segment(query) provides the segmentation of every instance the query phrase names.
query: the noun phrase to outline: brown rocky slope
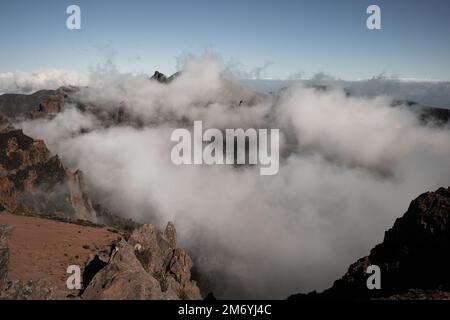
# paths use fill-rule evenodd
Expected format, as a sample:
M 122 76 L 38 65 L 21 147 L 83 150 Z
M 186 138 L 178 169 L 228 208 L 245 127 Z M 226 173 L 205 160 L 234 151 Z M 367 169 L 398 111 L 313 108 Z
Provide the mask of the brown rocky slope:
M 134 230 L 130 235 L 120 230 L 97 226 L 87 226 L 44 218 L 15 215 L 2 211 L 0 215 L 0 299 L 166 299 L 201 299 L 201 294 L 195 282 L 191 280 L 192 261 L 184 250 L 176 248 L 176 231 L 173 225 L 169 223 L 164 231 L 159 231 L 152 225 L 145 225 Z M 79 265 L 82 273 L 82 290 L 72 290 L 67 288 L 66 281 L 69 276 L 66 272 L 69 265 Z

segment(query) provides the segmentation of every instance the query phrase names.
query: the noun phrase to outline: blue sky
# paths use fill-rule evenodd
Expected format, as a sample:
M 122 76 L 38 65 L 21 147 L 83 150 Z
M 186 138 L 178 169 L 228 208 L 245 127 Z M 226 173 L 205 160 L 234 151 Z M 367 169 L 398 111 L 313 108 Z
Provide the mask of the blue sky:
M 283 0 L 275 1 L 257 0 L 223 1 L 211 0 L 119 1 L 13 0 L 0 0 L 0 72 L 25 71 L 48 68 L 58 68 L 85 71 L 112 56 L 119 70 L 126 72 L 152 73 L 156 69 L 166 73 L 175 72 L 177 58 L 189 53 L 200 54 L 206 50 L 220 54 L 225 62 L 246 70 L 272 63 L 263 75 L 267 77 L 287 77 L 302 70 L 308 75 L 322 71 L 344 79 L 369 78 L 382 72 L 409 78 L 438 79 L 450 80 L 450 1 L 446 0 L 369 0 Z M 380 5 L 382 12 L 382 30 L 371 31 L 366 28 L 366 8 L 371 4 Z M 82 30 L 68 30 L 66 26 L 66 7 L 71 4 L 80 5 L 82 13 Z

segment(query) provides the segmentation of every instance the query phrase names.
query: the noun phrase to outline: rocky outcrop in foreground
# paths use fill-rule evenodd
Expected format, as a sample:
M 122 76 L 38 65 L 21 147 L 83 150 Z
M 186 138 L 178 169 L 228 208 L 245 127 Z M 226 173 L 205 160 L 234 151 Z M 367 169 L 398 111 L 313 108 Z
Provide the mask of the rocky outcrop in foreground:
M 191 269 L 193 265 L 191 258 L 184 250 L 176 248 L 176 230 L 170 222 L 164 231 L 159 231 L 152 225 L 147 224 L 140 228 L 133 231 L 128 241 L 122 240 L 114 247 L 108 262 L 93 278 L 81 296 L 85 299 L 201 299 L 201 294 L 195 282 L 191 280 Z
M 14 224 L 16 228 L 6 225 L 0 225 L 0 299 L 24 299 L 28 300 L 43 299 L 84 299 L 88 300 L 109 299 L 201 299 L 202 297 L 195 281 L 191 280 L 192 261 L 185 251 L 176 247 L 176 229 L 170 222 L 164 231 L 159 231 L 152 225 L 148 224 L 134 230 L 131 235 L 110 228 L 92 227 L 34 217 L 22 217 L 3 212 L 0 218 Z M 80 265 L 82 280 L 82 290 L 69 290 L 66 285 L 67 278 L 66 269 L 70 265 Z M 44 245 L 41 253 L 29 252 L 29 239 L 39 238 Z M 56 243 L 54 239 L 56 234 L 64 234 Z M 104 251 L 106 243 L 109 249 Z M 89 243 L 88 239 L 95 240 Z
M 333 287 L 320 294 L 314 293 L 307 295 L 295 295 L 290 298 L 329 298 L 333 299 L 348 298 L 354 299 L 373 298 L 407 299 L 412 298 L 450 298 L 450 188 L 441 188 L 434 192 L 428 192 L 421 195 L 411 203 L 407 211 L 401 218 L 397 219 L 393 227 L 385 233 L 384 241 L 371 250 L 369 255 L 360 259 L 351 265 L 345 275 L 334 283 Z M 381 271 L 381 290 L 368 290 L 366 283 L 368 276 L 366 272 L 369 265 L 377 265 Z
M 115 227 L 129 237 L 111 245 L 114 249 L 110 256 L 98 252 L 85 267 L 83 278 L 85 289 L 81 292 L 67 294 L 66 288 L 59 282 L 53 283 L 48 276 L 37 279 L 8 279 L 9 250 L 6 239 L 10 232 L 10 227 L 2 227 L 0 236 L 0 299 L 62 299 L 76 297 L 86 299 L 201 299 L 200 291 L 195 282 L 191 281 L 192 260 L 185 251 L 176 247 L 176 230 L 170 223 L 164 231 L 159 231 L 152 225 L 145 225 L 139 228 L 139 224 L 113 215 L 100 205 L 94 204 L 85 190 L 82 171 L 72 172 L 66 169 L 58 156 L 51 154 L 43 141 L 34 139 L 26 135 L 20 130 L 9 125 L 9 119 L 1 118 L 0 137 L 0 211 L 21 215 L 41 217 L 88 226 L 103 225 Z M 57 104 L 53 104 L 55 97 L 50 97 L 47 104 L 39 104 L 37 111 L 46 114 L 56 113 L 61 111 Z M 48 251 L 49 247 L 41 249 Z M 49 270 L 53 275 L 55 270 Z M 65 267 L 59 265 L 54 268 Z

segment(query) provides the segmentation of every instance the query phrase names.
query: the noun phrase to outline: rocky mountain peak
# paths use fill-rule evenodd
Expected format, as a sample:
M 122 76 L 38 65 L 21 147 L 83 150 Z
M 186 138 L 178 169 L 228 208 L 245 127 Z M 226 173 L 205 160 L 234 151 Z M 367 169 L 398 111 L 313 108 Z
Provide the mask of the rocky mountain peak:
M 158 71 L 155 71 L 153 75 L 150 79 L 153 80 L 155 80 L 161 83 L 166 83 L 167 81 L 167 77 L 162 73 Z

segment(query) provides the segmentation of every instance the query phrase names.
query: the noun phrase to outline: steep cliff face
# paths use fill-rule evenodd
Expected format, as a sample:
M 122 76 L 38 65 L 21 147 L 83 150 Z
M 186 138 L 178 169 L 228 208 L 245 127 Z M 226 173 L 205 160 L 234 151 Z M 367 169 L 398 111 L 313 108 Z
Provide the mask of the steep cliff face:
M 386 232 L 384 241 L 373 248 L 368 256 L 361 258 L 350 266 L 346 274 L 340 279 L 336 281 L 332 287 L 321 294 L 298 295 L 291 298 L 390 298 L 394 299 L 411 298 L 439 298 L 450 297 L 450 188 L 441 188 L 434 192 L 428 192 L 421 195 L 411 203 L 407 211 L 402 217 L 397 219 L 393 227 Z M 368 290 L 366 282 L 369 276 L 366 272 L 369 265 L 377 265 L 381 272 L 381 290 Z
M 10 126 L 0 129 L 0 205 L 3 209 L 13 213 L 21 214 L 50 216 L 75 220 L 79 219 L 95 223 L 131 229 L 138 224 L 131 221 L 111 215 L 105 209 L 98 205 L 94 205 L 85 190 L 82 171 L 71 172 L 65 168 L 60 158 L 56 155 L 52 155 L 43 141 L 33 139 L 25 135 L 22 131 Z
M 59 157 L 51 155 L 43 141 L 33 139 L 23 134 L 21 130 L 11 127 L 7 127 L 0 131 L 0 204 L 10 212 L 32 214 L 41 214 L 88 220 L 95 223 L 99 222 L 90 202 L 83 190 L 79 173 L 72 173 L 65 169 Z
M 89 300 L 106 299 L 201 299 L 200 290 L 191 278 L 192 261 L 186 251 L 176 247 L 176 229 L 170 222 L 164 230 L 159 230 L 153 225 L 148 224 L 137 228 L 130 234 L 121 230 L 97 226 L 88 226 L 45 218 L 14 215 L 3 211 L 0 215 L 0 299 L 85 299 Z M 65 269 L 70 265 L 78 265 L 81 271 L 81 290 L 67 288 L 66 283 L 68 276 Z

